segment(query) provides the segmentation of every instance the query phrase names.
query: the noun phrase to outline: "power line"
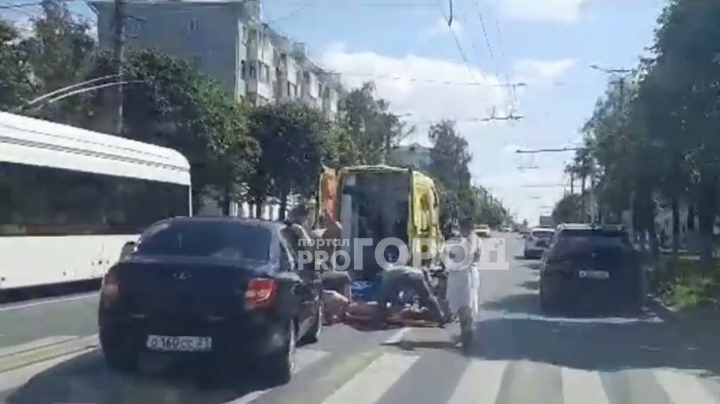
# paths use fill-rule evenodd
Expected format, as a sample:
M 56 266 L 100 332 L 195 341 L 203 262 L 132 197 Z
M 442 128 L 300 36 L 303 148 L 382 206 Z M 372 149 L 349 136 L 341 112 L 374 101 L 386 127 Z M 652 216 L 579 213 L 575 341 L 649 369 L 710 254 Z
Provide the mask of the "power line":
M 14 4 L 6 3 L 0 4 L 0 10 L 4 10 L 21 8 L 41 5 L 42 4 L 37 2 L 33 2 L 31 3 L 20 3 Z
M 408 122 L 416 124 L 431 124 L 436 123 L 442 120 L 448 120 L 460 123 L 477 123 L 490 122 L 513 121 L 517 121 L 525 118 L 522 116 L 512 115 L 502 116 L 498 116 L 490 115 L 492 116 L 481 118 L 455 119 L 450 119 L 446 118 L 433 120 L 424 120 L 420 121 L 412 120 L 408 120 Z
M 559 183 L 555 184 L 532 184 L 520 186 L 523 188 L 555 188 L 564 187 L 567 185 L 563 183 Z
M 478 82 L 475 76 L 475 71 L 471 68 L 466 54 L 459 39 L 452 26 L 452 11 L 453 0 L 448 0 L 450 7 L 450 16 L 446 17 L 442 14 L 441 14 L 446 21 L 448 25 L 449 30 L 453 38 L 458 50 L 465 65 L 474 81 Z M 441 6 L 442 8 L 442 0 L 439 0 Z M 484 94 L 481 95 L 484 97 Z
M 354 72 L 350 72 L 335 70 L 330 70 L 345 76 L 356 77 L 365 77 L 376 80 L 406 81 L 432 84 L 455 85 L 477 86 L 494 87 L 525 87 L 530 85 L 524 82 L 510 83 L 505 84 L 501 83 L 482 83 L 475 81 L 466 82 L 466 81 L 439 80 L 435 79 L 428 79 L 416 77 L 411 77 L 399 75 L 385 74 L 375 74 Z
M 561 152 L 576 151 L 582 149 L 578 147 L 566 147 L 564 148 L 548 148 L 544 149 L 526 150 L 519 150 L 521 149 L 516 150 L 517 155 L 518 154 L 526 154 L 549 153 L 556 153 Z

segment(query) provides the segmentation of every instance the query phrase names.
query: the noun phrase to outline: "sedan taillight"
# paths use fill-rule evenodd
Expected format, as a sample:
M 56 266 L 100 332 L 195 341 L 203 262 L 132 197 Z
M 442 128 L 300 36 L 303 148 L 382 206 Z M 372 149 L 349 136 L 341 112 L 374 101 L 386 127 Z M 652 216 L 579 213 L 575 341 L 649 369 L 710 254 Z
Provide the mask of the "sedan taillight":
M 262 278 L 256 278 L 249 281 L 245 294 L 245 299 L 246 307 L 251 308 L 265 307 L 271 304 L 275 296 L 276 288 L 276 283 L 274 279 Z
M 119 282 L 116 275 L 114 271 L 110 270 L 104 277 L 102 281 L 100 292 L 101 297 L 105 299 L 114 299 L 118 297 L 120 293 Z

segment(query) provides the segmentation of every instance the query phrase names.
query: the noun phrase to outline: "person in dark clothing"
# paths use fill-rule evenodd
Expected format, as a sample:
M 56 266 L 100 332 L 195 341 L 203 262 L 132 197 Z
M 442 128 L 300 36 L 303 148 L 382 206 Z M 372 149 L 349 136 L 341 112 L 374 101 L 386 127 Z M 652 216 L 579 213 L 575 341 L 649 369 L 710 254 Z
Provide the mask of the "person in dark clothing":
M 380 281 L 376 319 L 377 324 L 382 327 L 386 324 L 388 317 L 388 303 L 393 304 L 396 300 L 401 292 L 406 291 L 412 291 L 417 294 L 421 305 L 428 309 L 433 319 L 441 324 L 446 323 L 446 316 L 431 289 L 428 283 L 423 270 L 406 265 L 400 266 L 392 266 L 384 271 L 380 275 Z
M 304 206 L 300 205 L 291 211 L 285 222 L 286 226 L 285 234 L 293 240 L 294 253 L 299 257 L 300 251 L 311 251 L 314 260 L 316 250 L 320 249 L 318 241 L 322 239 L 325 240 L 340 239 L 342 233 L 340 224 L 333 219 L 329 212 L 324 212 L 324 221 L 327 228 L 320 237 L 308 227 L 308 222 L 309 210 Z M 320 278 L 324 289 L 330 290 L 334 290 L 350 299 L 350 288 L 352 281 L 349 274 L 345 271 L 341 272 L 331 270 L 320 273 Z M 315 270 L 320 270 L 318 263 L 312 262 L 304 265 L 312 265 Z M 327 245 L 326 241 L 323 245 Z

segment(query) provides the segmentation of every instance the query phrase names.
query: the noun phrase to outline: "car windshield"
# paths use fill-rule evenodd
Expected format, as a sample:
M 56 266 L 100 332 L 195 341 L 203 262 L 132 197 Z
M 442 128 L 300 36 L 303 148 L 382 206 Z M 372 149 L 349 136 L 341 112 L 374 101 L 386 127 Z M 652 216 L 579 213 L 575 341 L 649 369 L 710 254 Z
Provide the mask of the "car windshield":
M 158 255 L 171 256 L 202 257 L 237 260 L 249 260 L 266 262 L 270 259 L 271 231 L 264 227 L 244 224 L 231 221 L 171 221 L 153 226 L 144 233 L 137 246 L 136 255 Z

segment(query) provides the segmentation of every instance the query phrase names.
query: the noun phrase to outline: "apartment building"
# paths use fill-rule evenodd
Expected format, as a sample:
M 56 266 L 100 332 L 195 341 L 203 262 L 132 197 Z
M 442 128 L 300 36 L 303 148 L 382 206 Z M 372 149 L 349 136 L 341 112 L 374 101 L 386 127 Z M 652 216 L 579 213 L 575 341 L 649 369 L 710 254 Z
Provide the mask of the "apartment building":
M 418 170 L 423 170 L 430 166 L 432 160 L 429 148 L 423 146 L 418 143 L 413 143 L 405 146 L 400 146 L 391 152 L 389 156 L 391 162 L 410 166 Z
M 343 93 L 339 75 L 324 70 L 310 59 L 303 43 L 293 42 L 262 21 L 261 4 L 259 0 L 238 1 L 132 1 L 126 3 L 127 18 L 125 22 L 126 44 L 128 49 L 143 49 L 154 48 L 173 56 L 185 59 L 199 70 L 219 81 L 236 100 L 262 104 L 292 99 L 297 99 L 322 110 L 331 118 L 336 118 L 338 101 Z M 87 4 L 97 13 L 98 36 L 100 48 L 110 49 L 114 44 L 113 21 L 114 6 L 112 1 L 94 1 Z

